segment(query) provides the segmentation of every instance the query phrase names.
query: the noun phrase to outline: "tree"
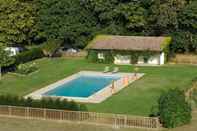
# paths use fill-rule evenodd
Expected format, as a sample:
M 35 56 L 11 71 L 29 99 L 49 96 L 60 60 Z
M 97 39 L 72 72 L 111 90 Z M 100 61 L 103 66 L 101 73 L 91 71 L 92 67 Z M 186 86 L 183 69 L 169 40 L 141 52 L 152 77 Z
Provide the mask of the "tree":
M 178 12 L 185 6 L 186 2 L 185 0 L 154 0 L 153 4 L 150 9 L 150 13 L 149 20 L 151 27 L 153 30 L 153 34 L 156 35 L 160 35 L 165 34 L 170 32 L 170 30 L 177 30 L 178 28 Z
M 117 23 L 117 19 L 114 19 L 115 14 L 114 11 L 115 7 L 120 3 L 118 0 L 83 0 L 82 3 L 85 7 L 93 13 L 93 15 L 97 17 L 97 20 L 102 27 L 103 27 L 107 25 L 111 25 L 110 24 L 115 22 L 116 23 Z
M 1 42 L 8 45 L 18 44 L 22 44 L 22 45 L 26 44 L 30 44 L 36 32 L 34 29 L 35 23 L 36 12 L 32 0 L 0 0 L 0 42 Z
M 4 46 L 0 43 L 0 81 L 1 79 L 1 74 L 2 76 L 1 72 L 1 68 L 5 66 L 8 66 L 14 63 L 14 58 L 10 57 L 9 55 L 9 51 L 6 51 Z
M 96 15 L 98 23 L 102 29 L 108 28 L 108 31 L 110 26 L 112 25 L 116 25 L 120 27 L 124 27 L 126 29 L 122 30 L 125 32 L 123 32 L 119 31 L 119 33 L 127 35 L 130 31 L 135 32 L 140 32 L 144 29 L 146 22 L 146 9 L 142 6 L 146 3 L 144 3 L 141 1 L 137 1 L 133 0 L 129 1 L 111 0 L 101 0 L 97 1 L 87 0 L 83 0 L 84 6 L 92 12 L 95 17 Z M 124 30 L 128 30 L 127 31 L 126 33 Z
M 93 31 L 96 26 L 96 24 L 94 18 L 91 13 L 81 6 L 80 0 L 37 0 L 38 16 L 38 27 L 41 33 L 42 31 L 43 33 L 47 39 L 57 39 L 64 40 L 64 43 L 73 46 L 83 48 L 87 42 L 92 36 L 91 36 Z
M 172 52 L 186 53 L 193 52 L 197 52 L 197 34 L 192 34 L 191 32 L 187 31 L 179 31 L 171 33 L 171 35 L 173 38 L 172 44 L 170 45 L 171 51 Z
M 45 56 L 52 57 L 59 48 L 61 44 L 62 43 L 58 40 L 49 40 L 43 45 L 42 49 Z
M 180 28 L 186 30 L 190 31 L 194 33 L 196 33 L 197 27 L 197 1 L 191 1 L 191 3 L 190 3 L 180 12 L 179 16 L 179 20 Z
M 126 25 L 127 29 L 131 30 L 135 30 L 138 31 L 138 29 L 143 29 L 145 27 L 146 23 L 145 17 L 147 16 L 145 14 L 146 10 L 139 4 L 137 4 L 132 2 L 127 4 L 123 3 L 125 4 L 120 4 L 118 8 L 115 10 L 119 16 L 120 17 L 122 16 L 125 21 L 126 21 Z

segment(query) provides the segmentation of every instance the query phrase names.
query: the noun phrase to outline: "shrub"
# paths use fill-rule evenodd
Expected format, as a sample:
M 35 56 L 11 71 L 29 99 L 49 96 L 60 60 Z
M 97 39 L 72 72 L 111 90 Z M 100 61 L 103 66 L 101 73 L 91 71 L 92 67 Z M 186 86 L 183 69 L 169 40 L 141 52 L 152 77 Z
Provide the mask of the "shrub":
M 98 54 L 98 52 L 94 50 L 89 50 L 91 51 L 88 51 L 87 59 L 91 62 L 96 63 L 102 63 L 109 64 L 114 62 L 114 60 L 113 53 L 109 51 L 105 51 L 99 52 L 99 53 L 103 53 L 104 55 L 104 59 L 98 59 Z
M 113 52 L 107 51 L 105 51 L 104 54 L 105 59 L 104 59 L 103 63 L 110 64 L 114 62 L 114 57 L 112 53 Z
M 31 98 L 24 99 L 23 97 L 14 96 L 10 95 L 1 95 L 0 98 L 0 105 L 4 105 L 17 106 L 32 107 L 37 108 L 41 108 L 58 109 L 66 110 L 81 111 L 87 111 L 87 109 L 85 105 L 83 104 L 79 104 L 73 101 L 69 102 L 71 101 L 57 99 L 47 98 L 43 98 L 40 100 L 34 100 Z
M 54 56 L 57 51 L 60 47 L 61 43 L 61 41 L 57 40 L 49 40 L 43 45 L 42 50 L 45 56 L 50 57 Z
M 192 93 L 192 99 L 194 102 L 196 108 L 197 106 L 197 89 L 194 89 Z
M 135 53 L 131 53 L 130 56 L 131 60 L 131 64 L 137 64 L 138 63 L 139 55 L 137 52 L 133 52 Z
M 16 74 L 17 73 L 26 75 L 31 73 L 39 69 L 38 68 L 36 65 L 36 63 L 32 63 L 30 64 L 21 64 L 17 66 Z
M 15 64 L 19 64 L 28 62 L 36 59 L 41 58 L 44 56 L 42 51 L 41 48 L 33 48 L 33 49 L 20 53 L 19 54 L 15 56 L 16 61 Z
M 164 127 L 168 128 L 172 128 L 186 124 L 190 122 L 191 120 L 191 106 L 187 103 L 185 99 L 185 95 L 184 92 L 177 89 L 172 89 L 174 90 L 169 90 L 169 91 L 161 95 L 160 99 L 159 100 L 159 112 L 161 120 L 162 124 L 163 122 Z
M 142 52 L 141 51 L 141 56 L 143 56 L 143 59 L 145 63 L 148 63 L 149 60 L 153 54 L 151 51 L 147 50 Z
M 93 50 L 89 50 L 88 53 L 87 58 L 89 62 L 94 62 L 94 63 L 98 62 L 98 53 L 97 52 Z

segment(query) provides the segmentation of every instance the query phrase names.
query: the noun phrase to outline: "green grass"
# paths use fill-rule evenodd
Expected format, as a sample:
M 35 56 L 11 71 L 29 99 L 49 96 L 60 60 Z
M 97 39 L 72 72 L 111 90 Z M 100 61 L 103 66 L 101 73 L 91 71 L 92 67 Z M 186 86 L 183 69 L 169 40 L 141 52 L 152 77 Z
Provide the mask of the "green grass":
M 165 65 L 167 66 L 155 67 L 140 67 L 140 72 L 145 73 L 145 76 L 141 79 L 133 83 L 129 86 L 100 104 L 87 104 L 89 111 L 104 112 L 112 113 L 127 114 L 147 116 L 150 114 L 152 107 L 157 105 L 157 100 L 161 93 L 171 88 L 176 88 L 185 89 L 189 87 L 193 78 L 197 76 L 197 66 L 185 65 Z M 36 61 L 38 64 L 40 69 L 39 72 L 35 73 L 30 76 L 25 77 L 21 77 L 8 74 L 4 75 L 3 79 L 0 83 L 0 94 L 13 94 L 22 96 L 25 95 L 54 82 L 81 70 L 103 70 L 106 65 L 104 64 L 99 64 L 89 63 L 83 59 L 65 59 L 61 58 L 49 59 L 45 58 Z M 126 72 L 132 72 L 134 67 L 132 66 L 119 66 L 121 71 Z

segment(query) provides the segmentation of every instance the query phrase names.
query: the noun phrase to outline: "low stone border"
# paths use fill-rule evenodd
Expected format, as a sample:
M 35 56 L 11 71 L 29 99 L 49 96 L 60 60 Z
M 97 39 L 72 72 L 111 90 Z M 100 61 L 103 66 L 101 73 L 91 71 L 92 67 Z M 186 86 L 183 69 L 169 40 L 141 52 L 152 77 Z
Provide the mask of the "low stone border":
M 32 97 L 30 98 L 36 99 L 40 99 L 44 97 L 57 98 L 71 100 L 73 100 L 77 102 L 90 103 L 100 103 L 105 100 L 109 97 L 126 87 L 133 82 L 141 78 L 144 74 L 142 73 L 136 73 L 138 74 L 130 73 L 114 73 L 116 74 L 109 73 L 105 73 L 93 71 L 81 71 L 68 77 L 52 84 L 43 88 L 40 89 L 32 93 L 25 96 L 25 98 Z M 120 76 L 121 78 L 108 85 L 102 89 L 88 97 L 84 98 L 85 97 L 75 97 L 57 96 L 44 96 L 43 94 L 51 90 L 56 88 L 61 85 L 66 83 L 84 74 L 86 75 L 101 76 Z M 112 91 L 112 86 L 114 86 L 113 89 Z

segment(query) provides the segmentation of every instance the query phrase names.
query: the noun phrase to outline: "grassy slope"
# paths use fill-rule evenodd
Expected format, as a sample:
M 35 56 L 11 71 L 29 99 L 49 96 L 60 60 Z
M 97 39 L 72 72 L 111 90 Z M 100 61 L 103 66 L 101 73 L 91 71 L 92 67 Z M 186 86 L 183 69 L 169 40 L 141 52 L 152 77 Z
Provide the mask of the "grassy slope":
M 147 73 L 142 79 L 135 82 L 128 87 L 117 94 L 111 97 L 107 100 L 100 104 L 88 104 L 88 109 L 91 111 L 105 112 L 120 113 L 125 113 L 135 115 L 142 115 L 146 116 L 150 114 L 151 109 L 157 102 L 157 100 L 161 92 L 165 91 L 167 89 L 176 87 L 183 88 L 187 88 L 193 78 L 197 76 L 197 66 L 175 65 L 168 65 L 170 66 L 156 67 L 140 67 L 140 72 Z M 43 87 L 47 85 L 63 78 L 81 70 L 102 70 L 107 65 L 101 64 L 95 64 L 89 63 L 85 60 L 81 59 L 65 59 L 61 58 L 55 59 L 48 59 L 44 58 L 46 59 L 42 59 L 35 61 L 39 64 L 40 70 L 39 72 L 27 77 L 21 77 L 10 75 L 5 75 L 2 82 L 0 84 L 0 94 L 5 94 L 5 93 L 21 95 L 21 96 L 30 93 L 35 90 Z M 120 66 L 121 71 L 129 72 L 133 72 L 133 66 Z

